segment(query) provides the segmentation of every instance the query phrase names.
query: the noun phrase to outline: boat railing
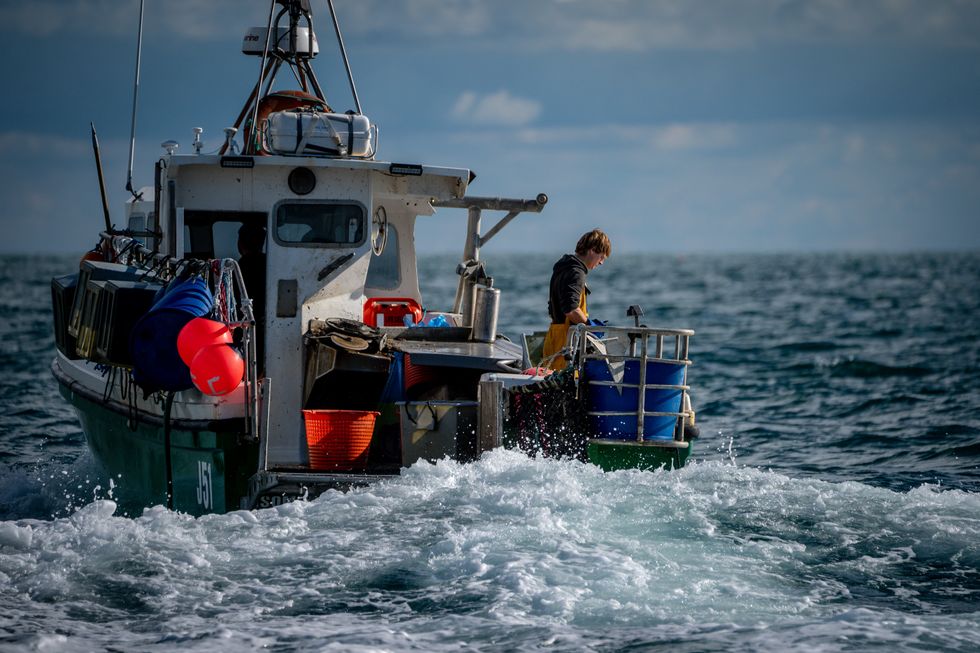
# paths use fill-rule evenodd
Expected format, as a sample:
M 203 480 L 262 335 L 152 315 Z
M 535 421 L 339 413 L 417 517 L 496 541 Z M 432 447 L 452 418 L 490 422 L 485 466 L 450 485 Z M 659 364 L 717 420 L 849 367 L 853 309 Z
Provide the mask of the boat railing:
M 220 259 L 220 271 L 216 291 L 216 305 L 221 319 L 231 328 L 242 328 L 242 345 L 244 349 L 246 364 L 244 390 L 245 394 L 244 401 L 247 430 L 246 435 L 261 440 L 264 431 L 259 415 L 260 396 L 263 392 L 259 385 L 257 353 L 257 333 L 252 299 L 248 296 L 246 286 L 238 262 L 233 259 Z
M 662 328 L 639 326 L 627 327 L 578 324 L 570 330 L 569 347 L 581 379 L 588 361 L 597 360 L 614 364 L 634 361 L 638 362 L 638 380 L 628 379 L 624 373 L 620 380 L 588 379 L 590 384 L 615 388 L 621 393 L 625 389 L 636 389 L 638 402 L 633 410 L 591 410 L 586 414 L 596 417 L 636 417 L 636 442 L 645 443 L 645 417 L 674 417 L 680 422 L 673 435 L 674 443 L 682 443 L 689 416 L 690 400 L 688 394 L 687 369 L 691 362 L 689 358 L 689 341 L 695 332 L 690 329 Z M 681 391 L 679 411 L 646 411 L 646 390 Z M 647 383 L 649 362 L 658 362 L 682 367 L 680 383 Z M 616 353 L 610 353 L 609 343 L 616 343 Z

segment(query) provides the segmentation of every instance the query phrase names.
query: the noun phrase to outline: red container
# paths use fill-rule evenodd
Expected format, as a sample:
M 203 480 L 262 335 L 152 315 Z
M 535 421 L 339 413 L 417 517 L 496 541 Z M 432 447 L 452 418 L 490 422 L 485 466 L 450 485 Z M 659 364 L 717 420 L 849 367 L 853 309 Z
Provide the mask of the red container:
M 373 327 L 388 326 L 404 326 L 404 318 L 407 314 L 413 317 L 413 324 L 417 324 L 422 318 L 422 308 L 415 299 L 409 298 L 385 297 L 374 297 L 366 300 L 363 311 L 363 322 Z
M 319 471 L 362 471 L 366 468 L 369 449 L 378 412 L 372 411 L 332 410 L 303 410 L 306 428 L 310 468 Z

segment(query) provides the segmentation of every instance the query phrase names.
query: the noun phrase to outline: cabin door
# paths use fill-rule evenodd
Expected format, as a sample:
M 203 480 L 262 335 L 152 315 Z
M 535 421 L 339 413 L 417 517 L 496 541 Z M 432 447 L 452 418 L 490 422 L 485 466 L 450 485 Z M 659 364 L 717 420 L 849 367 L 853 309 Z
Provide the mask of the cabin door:
M 369 237 L 370 224 L 367 208 L 371 202 L 309 200 L 281 202 L 271 216 L 268 246 L 268 267 L 266 319 L 266 376 L 269 381 L 269 440 L 267 468 L 301 467 L 308 463 L 302 408 L 305 358 L 303 336 L 311 320 L 321 320 L 336 317 L 358 320 L 362 318 L 363 290 L 371 255 Z

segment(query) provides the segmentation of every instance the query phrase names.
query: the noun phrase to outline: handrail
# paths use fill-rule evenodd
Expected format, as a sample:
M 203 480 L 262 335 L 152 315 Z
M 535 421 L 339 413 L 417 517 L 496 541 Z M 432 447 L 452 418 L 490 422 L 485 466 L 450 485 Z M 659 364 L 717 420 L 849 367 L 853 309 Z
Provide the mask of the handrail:
M 256 439 L 260 437 L 258 415 L 258 377 L 256 339 L 256 324 L 252 299 L 248 297 L 246 286 L 237 261 L 233 259 L 221 259 L 220 267 L 222 279 L 226 271 L 231 273 L 234 285 L 240 300 L 237 308 L 243 320 L 231 321 L 232 297 L 226 297 L 226 310 L 230 324 L 241 327 L 243 331 L 243 343 L 246 358 L 245 397 L 246 418 L 249 429 L 247 435 Z M 229 289 L 225 288 L 226 296 Z
M 620 383 L 615 381 L 595 380 L 590 380 L 590 383 L 594 385 L 600 385 L 626 389 L 632 389 L 639 388 L 641 384 L 635 383 Z M 691 387 L 688 385 L 650 384 L 646 384 L 645 388 L 652 389 L 675 389 L 686 390 Z
M 686 336 L 690 337 L 695 335 L 695 331 L 691 329 L 658 327 L 636 326 L 590 325 L 580 324 L 573 327 L 581 330 L 585 330 L 590 332 L 623 333 L 652 336 L 656 335 L 673 336 Z

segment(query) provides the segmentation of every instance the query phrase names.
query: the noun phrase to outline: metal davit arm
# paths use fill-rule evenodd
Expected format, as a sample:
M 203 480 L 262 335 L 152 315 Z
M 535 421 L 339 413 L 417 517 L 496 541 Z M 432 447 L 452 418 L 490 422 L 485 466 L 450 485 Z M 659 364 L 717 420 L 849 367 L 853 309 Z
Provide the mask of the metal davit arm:
M 547 195 L 541 192 L 533 199 L 517 199 L 485 197 L 464 197 L 456 199 L 432 201 L 432 206 L 438 208 L 464 208 L 468 210 L 468 220 L 466 238 L 461 262 L 458 271 L 460 278 L 452 312 L 461 314 L 464 325 L 468 326 L 471 321 L 473 286 L 477 284 L 480 268 L 477 264 L 480 259 L 480 249 L 522 212 L 540 213 L 548 201 Z M 502 218 L 484 235 L 480 235 L 482 210 L 507 211 L 507 215 Z

